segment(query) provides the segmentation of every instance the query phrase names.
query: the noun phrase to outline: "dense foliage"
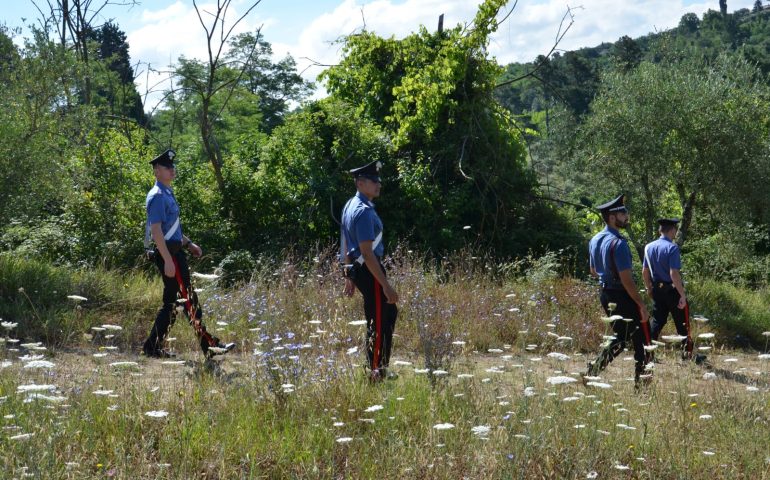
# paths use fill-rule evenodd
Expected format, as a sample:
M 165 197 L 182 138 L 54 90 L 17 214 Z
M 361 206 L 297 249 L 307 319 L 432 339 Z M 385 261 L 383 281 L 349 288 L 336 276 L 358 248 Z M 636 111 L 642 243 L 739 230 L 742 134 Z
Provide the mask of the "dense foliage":
M 493 249 L 495 255 L 507 256 L 570 246 L 580 239 L 552 208 L 539 202 L 535 176 L 529 168 L 521 133 L 510 113 L 495 100 L 493 90 L 502 69 L 486 55 L 489 37 L 497 28 L 497 17 L 506 1 L 489 0 L 481 5 L 473 25 L 429 33 L 425 28 L 402 39 L 385 39 L 365 30 L 341 39 L 343 60 L 320 75 L 331 95 L 323 100 L 305 101 L 313 86 L 301 78 L 291 57 L 274 62 L 270 43 L 258 31 L 227 38 L 225 47 L 205 60 L 182 58 L 173 66 L 173 81 L 158 108 L 139 109 L 125 34 L 113 23 L 98 26 L 79 24 L 71 39 L 40 28 L 22 49 L 13 44 L 14 31 L 3 31 L 0 56 L 6 92 L 2 120 L 4 177 L 1 241 L 3 248 L 61 263 L 132 266 L 141 254 L 144 192 L 152 185 L 152 175 L 147 160 L 168 146 L 178 150 L 178 175 L 174 187 L 182 205 L 184 231 L 202 244 L 215 264 L 234 251 L 258 255 L 332 244 L 338 237 L 337 220 L 344 202 L 355 191 L 347 170 L 377 158 L 385 163 L 385 189 L 378 208 L 387 226 L 387 240 L 393 247 L 400 239 L 439 255 L 469 245 Z M 58 25 L 54 17 L 41 25 Z
M 19 47 L 14 30 L 0 32 L 0 78 L 5 94 L 0 100 L 0 203 L 0 248 L 60 263 L 122 267 L 134 265 L 141 254 L 144 194 L 153 181 L 147 160 L 167 146 L 177 149 L 179 172 L 175 187 L 182 206 L 184 231 L 204 245 L 208 262 L 273 255 L 334 244 L 341 207 L 353 191 L 348 169 L 376 159 L 385 163 L 383 196 L 377 201 L 390 247 L 401 241 L 437 256 L 465 247 L 499 258 L 566 249 L 578 258 L 563 263 L 583 273 L 584 239 L 599 227 L 598 217 L 583 208 L 625 190 L 638 220 L 630 234 L 638 247 L 653 236 L 655 216 L 678 215 L 685 219 L 681 241 L 694 269 L 736 280 L 754 285 L 770 281 L 770 270 L 758 259 L 768 251 L 768 153 L 768 90 L 770 9 L 683 15 L 678 28 L 635 39 L 625 36 L 611 44 L 539 57 L 532 63 L 500 66 L 488 56 L 487 43 L 507 13 L 505 0 L 486 0 L 471 24 L 432 32 L 423 27 L 403 38 L 383 38 L 365 29 L 340 39 L 341 61 L 319 75 L 330 96 L 321 100 L 307 100 L 314 86 L 301 78 L 291 57 L 275 61 L 270 44 L 259 31 L 234 36 L 210 59 L 178 58 L 162 105 L 141 105 L 125 35 L 116 24 L 88 25 L 80 22 L 70 36 L 57 32 L 55 12 Z M 710 252 L 733 252 L 729 258 L 714 258 Z M 727 225 L 737 235 L 724 236 Z

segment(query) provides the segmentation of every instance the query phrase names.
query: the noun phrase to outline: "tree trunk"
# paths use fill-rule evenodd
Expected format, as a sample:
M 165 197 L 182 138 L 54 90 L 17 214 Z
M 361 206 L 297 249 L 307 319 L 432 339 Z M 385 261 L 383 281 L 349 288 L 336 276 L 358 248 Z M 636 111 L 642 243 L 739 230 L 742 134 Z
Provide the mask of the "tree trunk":
M 677 243 L 681 249 L 689 233 L 689 228 L 692 222 L 695 202 L 696 202 L 697 192 L 694 191 L 688 194 L 687 194 L 683 185 L 679 184 L 677 186 L 677 192 L 679 195 L 683 213 L 677 238 Z
M 223 198 L 225 198 L 225 183 L 223 178 L 221 153 L 214 137 L 209 117 L 210 101 L 210 97 L 202 96 L 202 108 L 200 122 L 200 126 L 201 136 L 207 157 L 213 168 L 218 187 Z

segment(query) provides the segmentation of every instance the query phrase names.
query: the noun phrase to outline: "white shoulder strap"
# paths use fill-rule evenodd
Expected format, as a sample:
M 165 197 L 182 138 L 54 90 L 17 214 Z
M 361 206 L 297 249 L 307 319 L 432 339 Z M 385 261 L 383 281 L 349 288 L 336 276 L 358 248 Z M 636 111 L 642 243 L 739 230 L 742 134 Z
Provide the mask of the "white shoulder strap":
M 644 255 L 647 265 L 647 266 L 650 271 L 651 275 L 651 277 L 654 282 L 654 274 L 651 261 L 650 260 L 648 250 L 649 244 L 645 246 L 644 251 Z
M 381 231 L 376 237 L 373 242 L 372 247 L 372 251 L 373 251 L 378 247 L 382 240 L 382 238 L 383 232 Z M 361 265 L 363 265 L 365 260 L 364 259 L 363 255 L 359 255 L 359 256 L 355 261 Z
M 172 225 L 168 232 L 164 235 L 164 239 L 167 241 L 174 236 L 174 235 L 179 228 L 180 224 L 180 220 L 178 217 Z M 151 235 L 149 219 L 146 224 L 145 233 L 144 246 L 146 250 L 149 249 L 150 245 Z

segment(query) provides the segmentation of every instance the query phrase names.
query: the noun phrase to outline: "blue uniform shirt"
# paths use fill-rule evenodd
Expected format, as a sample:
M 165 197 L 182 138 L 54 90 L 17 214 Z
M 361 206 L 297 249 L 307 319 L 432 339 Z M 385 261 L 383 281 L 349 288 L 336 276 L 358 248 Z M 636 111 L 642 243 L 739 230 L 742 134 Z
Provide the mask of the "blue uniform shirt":
M 632 258 L 630 249 L 627 241 L 617 230 L 607 227 L 597 234 L 591 239 L 589 245 L 589 258 L 591 267 L 599 274 L 601 283 L 604 288 L 621 289 L 623 287 L 617 273 L 621 271 L 630 269 L 632 265 Z M 615 254 L 611 255 L 610 248 L 612 248 Z M 613 267 L 612 260 L 613 255 L 615 263 Z
M 343 261 L 346 253 L 352 262 L 361 255 L 359 245 L 360 241 L 374 241 L 377 236 L 383 229 L 383 225 L 374 208 L 374 204 L 367 199 L 360 191 L 346 203 L 342 213 L 341 238 L 342 243 L 340 260 Z M 384 253 L 384 247 L 382 241 L 374 249 L 374 255 L 381 259 Z
M 681 270 L 681 265 L 680 250 L 676 244 L 664 236 L 663 236 L 645 246 L 645 253 L 643 266 L 650 269 L 652 278 L 654 283 L 661 282 L 671 283 L 670 269 Z
M 161 227 L 164 237 L 179 217 L 180 210 L 171 188 L 164 185 L 156 180 L 155 186 L 148 192 L 146 199 L 146 208 L 148 224 L 161 223 Z M 182 229 L 180 224 L 176 231 L 167 241 L 171 241 L 182 242 Z

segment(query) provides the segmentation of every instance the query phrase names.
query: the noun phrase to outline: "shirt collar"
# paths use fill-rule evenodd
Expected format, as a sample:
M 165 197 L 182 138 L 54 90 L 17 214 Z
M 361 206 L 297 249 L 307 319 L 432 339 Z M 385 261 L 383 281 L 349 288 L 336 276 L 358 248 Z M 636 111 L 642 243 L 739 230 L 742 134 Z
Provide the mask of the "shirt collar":
M 156 186 L 160 189 L 166 193 L 174 195 L 173 194 L 173 190 L 170 186 L 166 186 L 162 183 L 157 180 L 156 179 L 155 186 Z
M 661 235 L 659 239 L 660 240 L 666 241 L 670 243 L 674 243 L 669 238 L 664 235 Z
M 370 206 L 370 207 L 374 207 L 374 205 L 362 192 L 358 191 L 356 193 L 356 197 L 358 197 L 360 201 Z
M 615 235 L 616 236 L 621 237 L 621 236 L 620 232 L 616 229 L 612 228 L 607 225 L 606 227 L 605 225 L 605 231 L 609 232 Z

